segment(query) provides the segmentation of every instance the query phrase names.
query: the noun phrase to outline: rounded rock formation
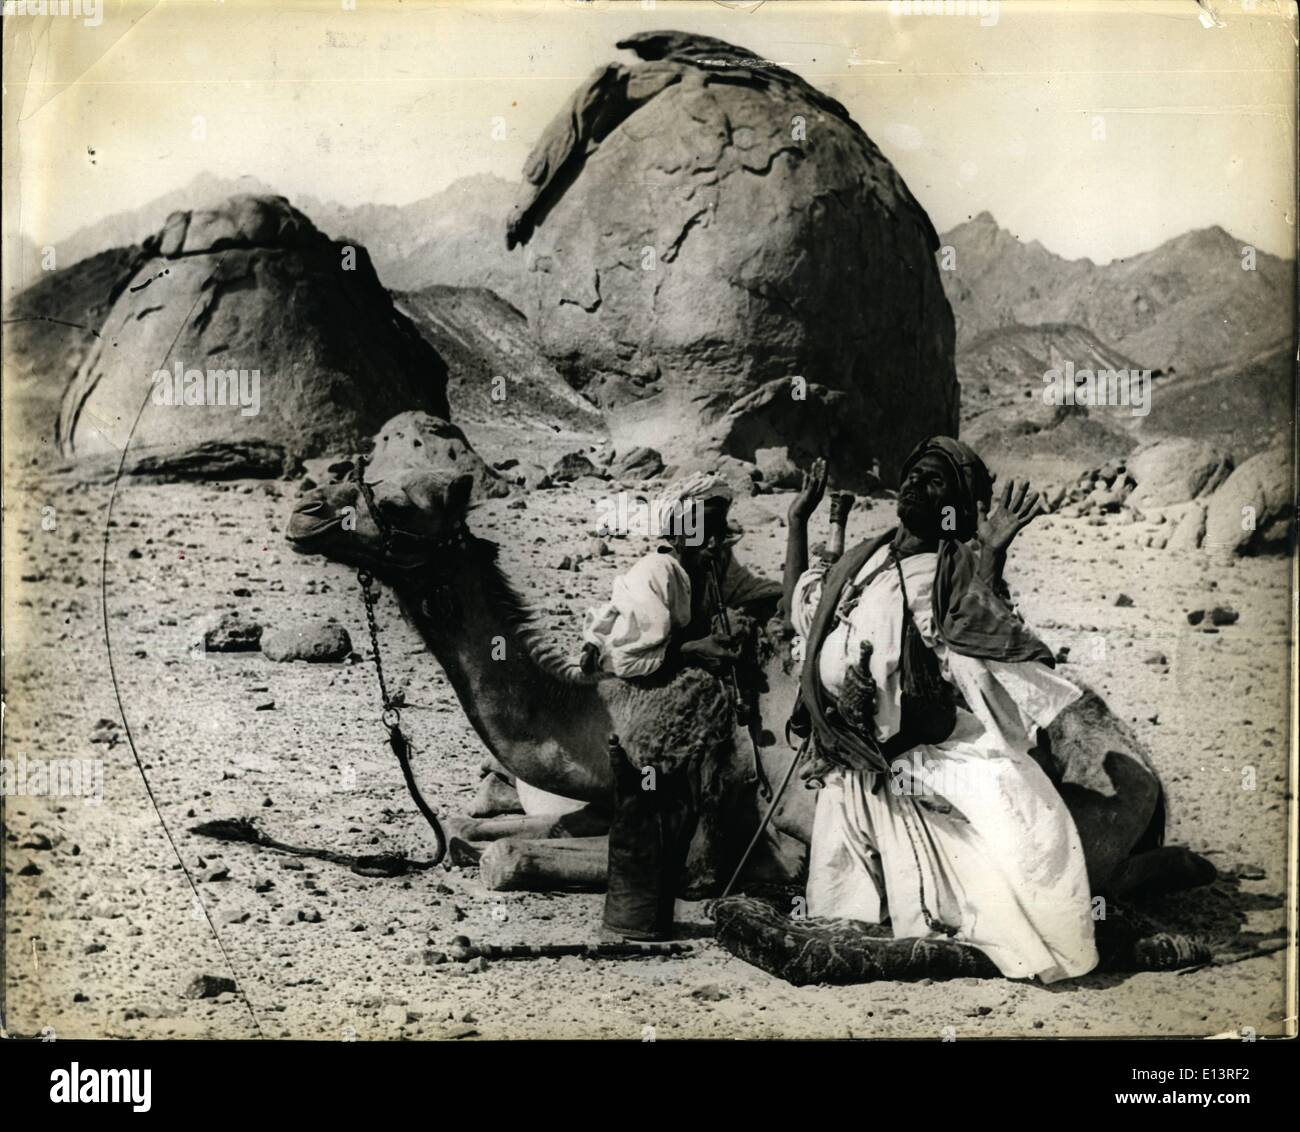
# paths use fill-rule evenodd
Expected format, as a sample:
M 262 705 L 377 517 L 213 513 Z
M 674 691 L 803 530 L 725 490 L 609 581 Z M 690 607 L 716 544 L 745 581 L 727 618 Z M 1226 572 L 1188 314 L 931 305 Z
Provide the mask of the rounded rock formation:
M 958 404 L 952 314 L 940 284 L 934 227 L 892 166 L 841 105 L 792 74 L 719 40 L 665 31 L 622 40 L 642 62 L 599 69 L 545 131 L 524 172 L 528 183 L 508 226 L 508 242 L 529 244 L 528 316 L 543 350 L 572 384 L 602 408 L 617 448 L 653 445 L 671 462 L 689 465 L 723 453 L 752 461 L 759 449 L 784 447 L 797 465 L 824 453 L 848 481 L 877 459 L 888 481 L 915 442 L 933 433 L 956 433 Z
M 236 195 L 215 208 L 173 213 L 159 233 L 147 240 L 133 267 L 114 289 L 112 306 L 93 349 L 64 392 L 56 432 L 61 451 L 70 457 L 120 452 L 130 436 L 132 451 L 185 451 L 227 442 L 278 446 L 288 459 L 353 449 L 396 413 L 416 408 L 447 417 L 446 365 L 390 300 L 362 247 L 329 240 L 283 197 Z
M 1143 511 L 1208 496 L 1228 478 L 1233 468 L 1231 457 L 1208 444 L 1192 438 L 1175 438 L 1157 442 L 1129 456 L 1127 469 L 1137 485 L 1128 500 L 1130 506 Z
M 1282 552 L 1294 547 L 1297 512 L 1296 505 L 1293 453 L 1284 446 L 1258 453 L 1242 463 L 1208 501 L 1204 538 L 1204 548 L 1215 553 L 1241 555 Z

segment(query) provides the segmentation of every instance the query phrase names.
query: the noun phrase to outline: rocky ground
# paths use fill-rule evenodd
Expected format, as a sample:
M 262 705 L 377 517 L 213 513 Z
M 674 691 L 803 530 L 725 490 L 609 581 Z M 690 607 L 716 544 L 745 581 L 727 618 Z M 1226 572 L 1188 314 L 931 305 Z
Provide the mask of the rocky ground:
M 216 925 L 265 1036 L 326 1039 L 952 1036 L 1281 1034 L 1286 1026 L 1283 952 L 1183 974 L 1095 975 L 1049 989 L 1003 980 L 792 988 L 727 955 L 712 942 L 700 905 L 680 904 L 679 921 L 696 948 L 690 958 L 601 963 L 573 958 L 468 965 L 430 962 L 456 933 L 498 943 L 594 940 L 601 896 L 488 892 L 473 869 L 437 869 L 394 879 L 365 878 L 337 865 L 199 837 L 189 827 L 211 818 L 249 816 L 281 841 L 354 853 L 428 854 L 432 845 L 385 743 L 359 590 L 345 567 L 291 554 L 279 533 L 296 485 L 286 481 L 240 481 L 212 486 L 123 484 L 108 545 L 107 618 L 124 709 L 162 815 Z M 5 798 L 5 1026 L 13 1034 L 71 1037 L 250 1037 L 257 1033 L 243 1000 L 216 982 L 190 989 L 196 977 L 230 973 L 160 826 L 125 741 L 106 659 L 99 587 L 107 485 L 30 467 L 9 469 L 5 508 L 6 758 L 103 760 L 103 801 L 23 796 Z M 1026 616 L 1069 655 L 1066 669 L 1093 683 L 1151 746 L 1169 791 L 1169 840 L 1207 854 L 1222 874 L 1213 886 L 1155 909 L 1174 926 L 1203 933 L 1224 953 L 1286 932 L 1289 563 L 1281 558 L 1224 561 L 1141 547 L 1143 526 L 1122 515 L 1039 519 L 1017 544 L 1008 573 Z M 482 504 L 472 515 L 476 532 L 503 541 L 506 565 L 571 649 L 582 612 L 646 546 L 639 538 L 609 539 L 609 554 L 591 556 L 595 503 L 609 488 L 590 481 Z M 441 672 L 385 594 L 379 610 L 391 683 L 403 689 L 424 792 L 443 813 L 465 812 L 475 792 L 482 749 Z M 270 628 L 333 616 L 350 634 L 355 655 L 336 664 L 273 663 L 261 652 L 215 654 L 192 649 L 213 614 L 234 609 Z M 778 572 L 788 494 L 742 501 L 743 554 L 764 571 Z M 853 513 L 852 538 L 883 528 L 893 508 L 884 498 Z M 1231 608 L 1234 622 L 1189 624 L 1189 612 Z M 500 460 L 506 442 L 473 436 L 486 457 Z

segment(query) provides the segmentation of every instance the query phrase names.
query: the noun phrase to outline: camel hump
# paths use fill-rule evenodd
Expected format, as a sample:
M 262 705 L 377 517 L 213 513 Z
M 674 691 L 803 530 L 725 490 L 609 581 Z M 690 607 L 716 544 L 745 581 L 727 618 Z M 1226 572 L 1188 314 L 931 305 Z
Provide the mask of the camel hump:
M 1130 774 L 1151 779 L 1156 789 L 1160 787 L 1158 774 L 1150 752 L 1146 745 L 1091 687 L 1075 678 L 1084 695 L 1062 712 L 1046 731 L 1049 765 L 1044 768 L 1055 782 L 1074 784 L 1103 795 L 1112 795 L 1117 791 L 1106 762 L 1117 759 L 1134 765 L 1127 768 Z

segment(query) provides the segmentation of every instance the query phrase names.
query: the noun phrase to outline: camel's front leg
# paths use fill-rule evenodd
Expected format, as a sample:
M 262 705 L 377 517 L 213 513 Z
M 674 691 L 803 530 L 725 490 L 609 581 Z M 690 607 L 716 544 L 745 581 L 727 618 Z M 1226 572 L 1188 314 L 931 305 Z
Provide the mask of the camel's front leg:
M 608 864 L 608 837 L 593 836 L 540 840 L 509 839 L 495 841 L 484 850 L 479 861 L 480 879 L 487 889 L 495 891 L 545 891 L 602 892 L 606 889 Z
M 479 819 L 472 818 L 454 819 L 446 823 L 448 834 L 470 842 L 488 842 L 506 839 L 533 839 L 578 838 L 601 836 L 608 833 L 610 822 L 609 811 L 585 804 L 580 809 L 564 814 L 517 814 Z

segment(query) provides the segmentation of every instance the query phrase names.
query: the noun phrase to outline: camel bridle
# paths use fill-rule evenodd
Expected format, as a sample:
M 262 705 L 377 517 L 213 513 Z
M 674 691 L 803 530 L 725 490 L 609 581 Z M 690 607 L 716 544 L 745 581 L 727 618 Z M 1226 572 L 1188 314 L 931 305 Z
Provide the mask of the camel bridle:
M 375 613 L 374 575 L 366 568 L 359 568 L 357 574 L 362 593 L 368 629 L 382 704 L 381 720 L 387 731 L 390 746 L 398 760 L 406 786 L 417 808 L 434 832 L 436 850 L 428 867 L 436 866 L 446 856 L 448 845 L 445 833 L 436 815 L 424 798 L 414 777 L 410 761 L 411 745 L 401 728 L 400 701 L 389 693 L 384 673 L 381 646 Z M 356 480 L 358 492 L 379 532 L 385 560 L 387 560 L 392 542 L 399 534 L 428 546 L 430 550 L 447 549 L 464 544 L 463 526 L 459 524 L 450 535 L 436 539 L 427 539 L 393 527 L 381 512 L 374 497 L 373 486 L 365 481 L 365 457 L 358 457 L 356 463 Z

